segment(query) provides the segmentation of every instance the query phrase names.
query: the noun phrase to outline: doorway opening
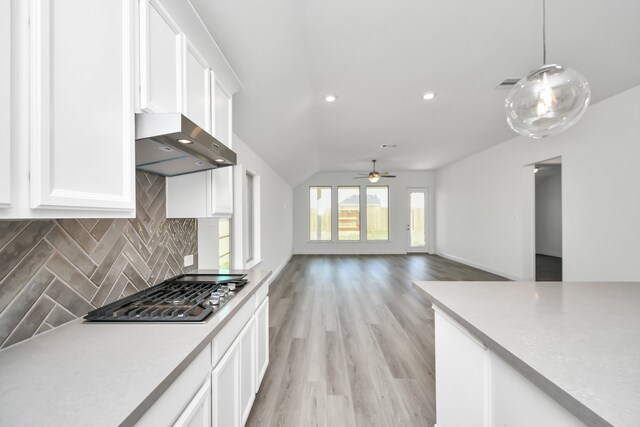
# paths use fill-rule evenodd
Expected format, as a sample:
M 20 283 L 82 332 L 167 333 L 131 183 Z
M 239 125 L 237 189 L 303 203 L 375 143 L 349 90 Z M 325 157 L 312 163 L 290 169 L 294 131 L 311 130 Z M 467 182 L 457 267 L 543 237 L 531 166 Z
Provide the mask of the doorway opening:
M 535 281 L 562 281 L 563 276 L 562 241 L 562 167 L 560 157 L 543 162 L 534 165 L 535 183 Z

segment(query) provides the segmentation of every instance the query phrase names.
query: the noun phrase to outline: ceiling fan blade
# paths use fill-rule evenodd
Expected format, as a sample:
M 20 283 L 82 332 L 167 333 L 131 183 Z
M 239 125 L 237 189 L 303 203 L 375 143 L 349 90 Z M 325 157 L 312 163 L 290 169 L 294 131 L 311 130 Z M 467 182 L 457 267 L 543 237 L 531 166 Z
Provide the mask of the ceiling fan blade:
M 352 179 L 367 179 L 370 177 L 366 176 L 363 176 L 359 177 L 355 177 Z
M 396 178 L 396 176 L 394 175 L 385 175 L 383 174 L 379 176 L 382 178 Z

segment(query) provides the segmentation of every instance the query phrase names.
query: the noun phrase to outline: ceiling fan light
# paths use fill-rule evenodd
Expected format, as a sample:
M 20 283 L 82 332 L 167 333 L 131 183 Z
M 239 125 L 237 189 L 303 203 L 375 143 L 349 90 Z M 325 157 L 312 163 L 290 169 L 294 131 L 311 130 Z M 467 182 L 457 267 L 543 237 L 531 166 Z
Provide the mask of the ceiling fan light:
M 585 78 L 575 70 L 552 64 L 534 70 L 516 84 L 505 101 L 505 110 L 509 126 L 516 132 L 522 135 L 533 138 L 541 138 L 559 133 L 571 127 L 581 118 L 590 102 L 591 93 L 589 85 Z
M 379 181 L 380 177 L 380 175 L 376 173 L 371 173 L 368 178 L 371 183 L 376 183 Z

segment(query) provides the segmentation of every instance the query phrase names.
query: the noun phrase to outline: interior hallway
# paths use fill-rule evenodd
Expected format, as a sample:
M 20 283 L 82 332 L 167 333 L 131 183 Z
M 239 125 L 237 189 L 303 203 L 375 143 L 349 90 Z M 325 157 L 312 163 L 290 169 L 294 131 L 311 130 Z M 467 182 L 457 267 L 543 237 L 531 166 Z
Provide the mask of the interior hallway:
M 408 255 L 295 256 L 270 286 L 270 364 L 248 420 L 247 426 L 432 426 L 435 419 L 435 394 L 433 313 L 425 297 L 411 286 L 411 280 L 507 280 L 501 277 L 436 256 L 418 254 Z

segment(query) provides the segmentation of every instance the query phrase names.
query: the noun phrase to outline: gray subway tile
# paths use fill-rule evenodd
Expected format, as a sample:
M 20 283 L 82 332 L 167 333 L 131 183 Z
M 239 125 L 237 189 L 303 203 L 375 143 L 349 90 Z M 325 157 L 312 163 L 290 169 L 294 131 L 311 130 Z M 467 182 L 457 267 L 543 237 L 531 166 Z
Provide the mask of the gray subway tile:
M 11 301 L 39 270 L 51 255 L 54 249 L 45 241 L 40 241 L 31 251 L 27 256 L 22 259 L 13 271 L 0 282 L 0 311 L 4 310 Z
M 77 317 L 67 310 L 60 305 L 56 305 L 51 311 L 47 317 L 45 321 L 53 327 L 56 327 L 75 319 Z
M 33 336 L 45 319 L 55 304 L 47 298 L 41 298 L 32 308 L 24 319 L 20 323 L 13 332 L 2 345 L 2 347 L 6 347 L 29 338 Z
M 0 280 L 6 276 L 22 259 L 26 257 L 28 253 L 32 251 L 34 247 L 51 229 L 54 225 L 54 221 L 33 221 L 21 231 L 9 242 L 5 246 L 0 253 Z
M 25 316 L 31 308 L 41 296 L 47 287 L 55 277 L 46 269 L 41 269 L 33 278 L 30 282 L 25 285 L 21 291 L 9 305 L 0 314 L 0 343 L 6 339 Z
M 58 279 L 55 279 L 46 291 L 46 294 L 51 298 L 75 315 L 79 317 L 84 315 L 95 308 L 88 302 L 82 298 L 68 286 Z
M 91 299 L 97 290 L 96 286 L 79 270 L 76 267 L 60 254 L 55 253 L 47 263 L 47 268 L 51 271 L 84 298 L 87 300 Z
M 96 268 L 96 264 L 92 260 L 78 244 L 58 226 L 56 226 L 46 235 L 45 239 L 70 261 L 75 266 L 86 276 L 88 276 L 92 274 Z

